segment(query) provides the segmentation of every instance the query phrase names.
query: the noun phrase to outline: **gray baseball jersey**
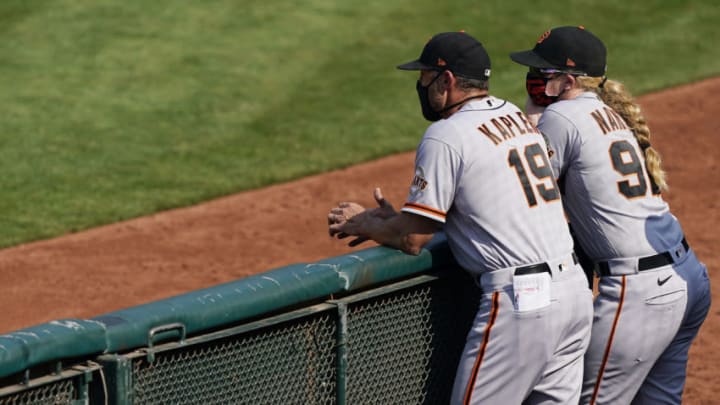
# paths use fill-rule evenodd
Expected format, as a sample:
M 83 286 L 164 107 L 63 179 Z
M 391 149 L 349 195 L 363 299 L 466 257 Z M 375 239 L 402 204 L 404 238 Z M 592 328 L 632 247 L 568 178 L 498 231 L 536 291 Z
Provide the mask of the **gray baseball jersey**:
M 460 265 L 478 278 L 484 296 L 458 366 L 452 397 L 452 404 L 511 403 L 576 403 L 579 398 L 583 356 L 588 344 L 592 315 L 592 299 L 583 274 L 571 255 L 573 246 L 562 207 L 559 191 L 549 164 L 545 142 L 538 130 L 527 121 L 527 117 L 513 104 L 493 97 L 468 102 L 450 118 L 431 124 L 417 149 L 415 174 L 408 199 L 401 211 L 427 217 L 443 223 L 451 249 Z
M 595 301 L 595 315 L 590 346 L 586 355 L 582 403 L 600 404 L 637 403 L 680 403 L 685 377 L 685 367 L 689 347 L 709 309 L 710 295 L 706 269 L 689 248 L 679 223 L 669 210 L 646 170 L 644 155 L 632 132 L 620 115 L 603 103 L 595 93 L 586 92 L 576 98 L 552 103 L 540 118 L 538 126 L 548 140 L 551 165 L 564 192 L 563 203 L 581 246 L 596 263 L 596 269 L 600 274 L 599 293 Z
M 618 114 L 600 101 L 594 93 L 587 92 L 571 101 L 560 101 L 550 105 L 541 116 L 538 126 L 547 137 L 551 151 L 551 164 L 558 177 L 561 188 L 568 190 L 563 197 L 565 208 L 582 247 L 593 260 L 598 261 L 617 258 L 645 256 L 666 250 L 682 239 L 682 230 L 678 222 L 672 215 L 648 176 L 642 152 L 632 132 Z
M 478 274 L 496 269 L 540 262 L 572 251 L 572 242 L 565 219 L 558 189 L 548 162 L 545 141 L 535 127 L 528 122 L 523 112 L 511 103 L 492 97 L 468 103 L 448 119 L 436 122 L 428 128 L 417 150 L 415 168 L 415 175 L 407 201 L 401 211 L 425 216 L 443 223 L 452 250 L 459 264 L 469 271 Z

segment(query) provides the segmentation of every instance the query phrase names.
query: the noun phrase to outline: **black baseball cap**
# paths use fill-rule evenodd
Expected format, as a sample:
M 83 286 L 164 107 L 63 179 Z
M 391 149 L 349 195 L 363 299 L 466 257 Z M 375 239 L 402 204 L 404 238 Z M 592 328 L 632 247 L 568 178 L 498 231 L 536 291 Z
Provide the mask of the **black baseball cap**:
M 419 59 L 396 66 L 402 70 L 432 70 L 439 71 L 450 70 L 456 75 L 471 79 L 488 80 L 491 69 L 490 58 L 481 43 L 471 36 L 464 32 L 445 32 L 434 35 L 425 46 Z
M 604 76 L 606 69 L 606 48 L 600 39 L 582 26 L 563 26 L 549 30 L 542 34 L 532 50 L 510 53 L 510 58 L 517 63 L 531 67 L 543 69 L 558 69 L 572 74 L 585 75 L 592 77 Z

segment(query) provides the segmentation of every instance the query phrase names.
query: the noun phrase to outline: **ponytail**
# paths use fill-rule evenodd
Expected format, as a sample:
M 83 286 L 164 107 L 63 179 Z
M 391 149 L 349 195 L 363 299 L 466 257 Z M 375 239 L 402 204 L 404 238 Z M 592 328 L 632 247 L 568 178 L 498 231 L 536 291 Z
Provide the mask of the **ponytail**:
M 581 76 L 576 79 L 583 90 L 596 92 L 605 103 L 622 117 L 631 129 L 639 145 L 644 152 L 647 169 L 655 184 L 662 190 L 667 190 L 666 174 L 661 167 L 661 158 L 659 153 L 650 145 L 650 130 L 638 104 L 635 102 L 630 94 L 620 82 L 613 80 L 609 80 L 605 77 L 591 77 Z

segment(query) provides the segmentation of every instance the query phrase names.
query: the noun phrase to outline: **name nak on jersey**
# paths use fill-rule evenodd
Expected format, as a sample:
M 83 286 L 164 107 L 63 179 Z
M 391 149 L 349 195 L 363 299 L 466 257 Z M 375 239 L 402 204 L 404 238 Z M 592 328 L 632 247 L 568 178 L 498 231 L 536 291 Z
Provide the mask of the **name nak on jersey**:
M 516 112 L 517 121 L 511 114 L 493 118 L 488 122 L 498 131 L 494 132 L 485 122 L 477 128 L 497 146 L 504 141 L 515 137 L 519 135 L 532 134 L 540 134 L 539 130 L 530 123 L 526 115 L 522 112 Z
M 595 110 L 590 113 L 600 128 L 604 135 L 610 132 L 620 130 L 630 130 L 630 129 L 620 115 L 612 109 L 608 107 Z

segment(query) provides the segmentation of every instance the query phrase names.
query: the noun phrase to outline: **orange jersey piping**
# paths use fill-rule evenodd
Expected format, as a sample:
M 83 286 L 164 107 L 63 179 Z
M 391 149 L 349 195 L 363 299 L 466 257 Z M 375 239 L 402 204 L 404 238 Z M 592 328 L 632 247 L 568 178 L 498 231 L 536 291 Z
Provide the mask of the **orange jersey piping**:
M 446 216 L 446 212 L 418 203 L 406 202 L 403 206 L 403 208 L 407 208 L 423 212 L 436 217 L 440 217 L 444 219 Z
M 492 301 L 492 305 L 490 317 L 485 329 L 483 336 L 483 340 L 474 364 L 468 384 L 463 402 L 463 405 L 466 405 L 470 403 L 471 396 L 480 367 L 487 347 L 489 342 L 491 330 L 497 318 L 497 315 L 499 311 L 499 292 L 493 292 Z
M 609 357 L 610 352 L 616 330 L 623 305 L 626 286 L 626 276 L 622 276 L 622 284 L 620 298 L 611 330 L 606 347 L 602 362 L 598 374 L 590 404 L 591 405 L 595 405 L 599 392 L 600 386 Z

